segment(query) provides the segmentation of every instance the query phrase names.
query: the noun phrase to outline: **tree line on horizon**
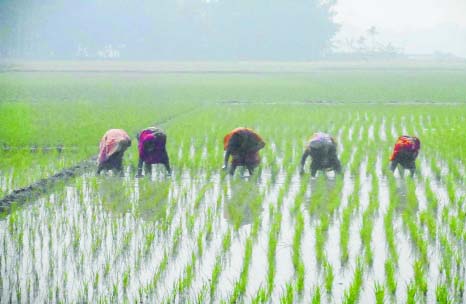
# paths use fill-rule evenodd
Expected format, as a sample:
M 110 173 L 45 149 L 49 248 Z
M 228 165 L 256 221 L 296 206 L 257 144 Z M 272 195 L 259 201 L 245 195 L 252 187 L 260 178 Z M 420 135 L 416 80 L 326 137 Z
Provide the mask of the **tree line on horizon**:
M 0 5 L 0 57 L 6 58 L 65 59 L 111 57 L 130 60 L 293 60 L 305 60 L 322 58 L 330 49 L 331 41 L 339 27 L 333 19 L 334 0 L 323 2 L 319 0 L 177 0 L 90 0 L 86 1 L 70 0 L 1 0 Z

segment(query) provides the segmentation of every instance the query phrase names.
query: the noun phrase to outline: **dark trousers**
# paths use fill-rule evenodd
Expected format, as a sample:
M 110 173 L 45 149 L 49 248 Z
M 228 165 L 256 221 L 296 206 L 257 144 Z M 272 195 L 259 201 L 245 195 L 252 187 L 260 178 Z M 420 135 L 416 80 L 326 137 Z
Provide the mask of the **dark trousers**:
M 326 152 L 325 149 L 310 149 L 310 155 L 312 159 L 311 166 L 311 176 L 315 176 L 318 170 L 325 170 L 329 169 L 333 170 L 337 173 L 341 173 L 341 164 L 337 156 L 336 151 L 336 146 L 331 146 Z
M 406 151 L 402 151 L 400 152 L 399 152 L 395 159 L 391 161 L 390 168 L 390 169 L 393 173 L 399 164 L 400 165 L 404 168 L 402 169 L 406 169 L 410 170 L 411 176 L 413 176 L 416 170 L 416 166 L 415 162 L 416 156 L 415 158 L 414 153 Z M 400 174 L 402 174 L 402 171 L 400 171 Z
M 123 169 L 122 165 L 123 153 L 124 152 L 117 152 L 110 156 L 105 162 L 99 163 L 97 171 L 97 175 L 98 173 L 99 175 L 102 170 L 114 170 L 119 173 L 122 173 Z

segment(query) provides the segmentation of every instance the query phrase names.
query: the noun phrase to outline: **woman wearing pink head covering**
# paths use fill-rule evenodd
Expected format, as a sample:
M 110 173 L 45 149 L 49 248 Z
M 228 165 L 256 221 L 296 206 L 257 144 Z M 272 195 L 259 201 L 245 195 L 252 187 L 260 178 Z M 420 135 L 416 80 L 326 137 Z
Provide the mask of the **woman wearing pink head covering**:
M 103 170 L 114 170 L 121 173 L 122 171 L 122 159 L 125 151 L 131 144 L 131 139 L 125 131 L 121 129 L 109 129 L 104 135 L 100 142 L 100 149 L 97 162 L 98 162 L 98 166 L 97 173 L 98 175 Z
M 149 127 L 140 132 L 137 136 L 138 140 L 138 149 L 139 155 L 138 170 L 137 177 L 142 177 L 142 166 L 144 162 L 146 174 L 151 172 L 151 164 L 163 164 L 167 170 L 168 174 L 171 174 L 171 170 L 168 155 L 166 149 L 166 135 L 164 131 L 158 128 L 154 127 Z

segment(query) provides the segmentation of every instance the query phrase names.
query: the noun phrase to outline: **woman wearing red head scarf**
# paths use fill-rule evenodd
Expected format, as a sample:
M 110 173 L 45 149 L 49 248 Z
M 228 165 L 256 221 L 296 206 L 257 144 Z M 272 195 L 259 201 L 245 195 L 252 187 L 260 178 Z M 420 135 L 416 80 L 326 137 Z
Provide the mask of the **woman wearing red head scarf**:
M 167 170 L 168 174 L 171 174 L 171 168 L 170 168 L 168 155 L 166 149 L 166 135 L 164 131 L 158 128 L 154 127 L 149 127 L 140 132 L 137 136 L 138 140 L 138 149 L 139 155 L 138 170 L 137 177 L 142 177 L 142 165 L 145 164 L 145 170 L 146 174 L 151 172 L 151 164 L 163 164 Z
M 231 167 L 229 173 L 233 175 L 237 166 L 246 166 L 251 175 L 255 167 L 257 167 L 260 162 L 260 157 L 258 151 L 264 147 L 265 143 L 259 135 L 249 128 L 236 128 L 224 137 L 224 147 L 225 153 L 223 170 L 227 168 L 230 155 L 232 156 Z
M 405 169 L 409 169 L 412 177 L 415 172 L 416 168 L 415 161 L 418 155 L 420 148 L 420 141 L 417 137 L 405 135 L 399 137 L 394 147 L 393 152 L 390 158 L 391 163 L 390 168 L 391 171 L 394 172 L 399 164 Z M 403 171 L 400 170 L 400 174 L 403 175 Z

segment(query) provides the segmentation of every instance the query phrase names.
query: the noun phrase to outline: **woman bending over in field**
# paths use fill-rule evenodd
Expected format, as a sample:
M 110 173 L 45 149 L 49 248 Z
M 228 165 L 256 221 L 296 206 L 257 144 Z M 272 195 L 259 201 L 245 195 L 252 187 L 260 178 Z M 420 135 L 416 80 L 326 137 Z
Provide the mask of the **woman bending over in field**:
M 224 137 L 224 147 L 225 153 L 223 169 L 227 169 L 229 157 L 232 156 L 231 166 L 229 171 L 230 175 L 233 175 L 237 166 L 246 166 L 250 175 L 253 173 L 254 168 L 256 168 L 260 162 L 260 157 L 258 151 L 264 147 L 265 143 L 259 135 L 249 128 L 236 128 Z
M 104 135 L 100 142 L 100 149 L 97 162 L 98 162 L 98 166 L 97 173 L 98 175 L 103 170 L 114 170 L 122 175 L 122 161 L 124 153 L 131 144 L 131 139 L 125 131 L 121 129 L 109 129 Z
M 171 174 L 171 170 L 169 162 L 169 158 L 166 149 L 166 135 L 164 131 L 158 128 L 154 127 L 149 127 L 137 134 L 138 144 L 139 159 L 138 166 L 138 170 L 137 177 L 142 177 L 142 166 L 144 162 L 145 168 L 145 174 L 151 173 L 151 164 L 163 164 L 165 167 L 169 175 Z
M 390 169 L 393 173 L 399 164 L 403 167 L 403 170 L 398 169 L 402 177 L 404 173 L 404 169 L 410 170 L 411 177 L 412 175 L 413 177 L 416 169 L 415 161 L 418 155 L 420 148 L 420 141 L 417 137 L 404 135 L 399 137 L 394 147 L 394 149 L 390 158 L 391 163 L 390 165 Z
M 304 167 L 307 157 L 310 156 L 312 160 L 310 168 L 312 177 L 315 177 L 318 170 L 326 171 L 329 170 L 334 170 L 336 174 L 341 172 L 341 165 L 336 152 L 336 143 L 333 137 L 325 133 L 318 132 L 313 135 L 308 143 L 304 152 L 301 159 L 300 170 L 301 174 L 305 173 L 304 172 Z

